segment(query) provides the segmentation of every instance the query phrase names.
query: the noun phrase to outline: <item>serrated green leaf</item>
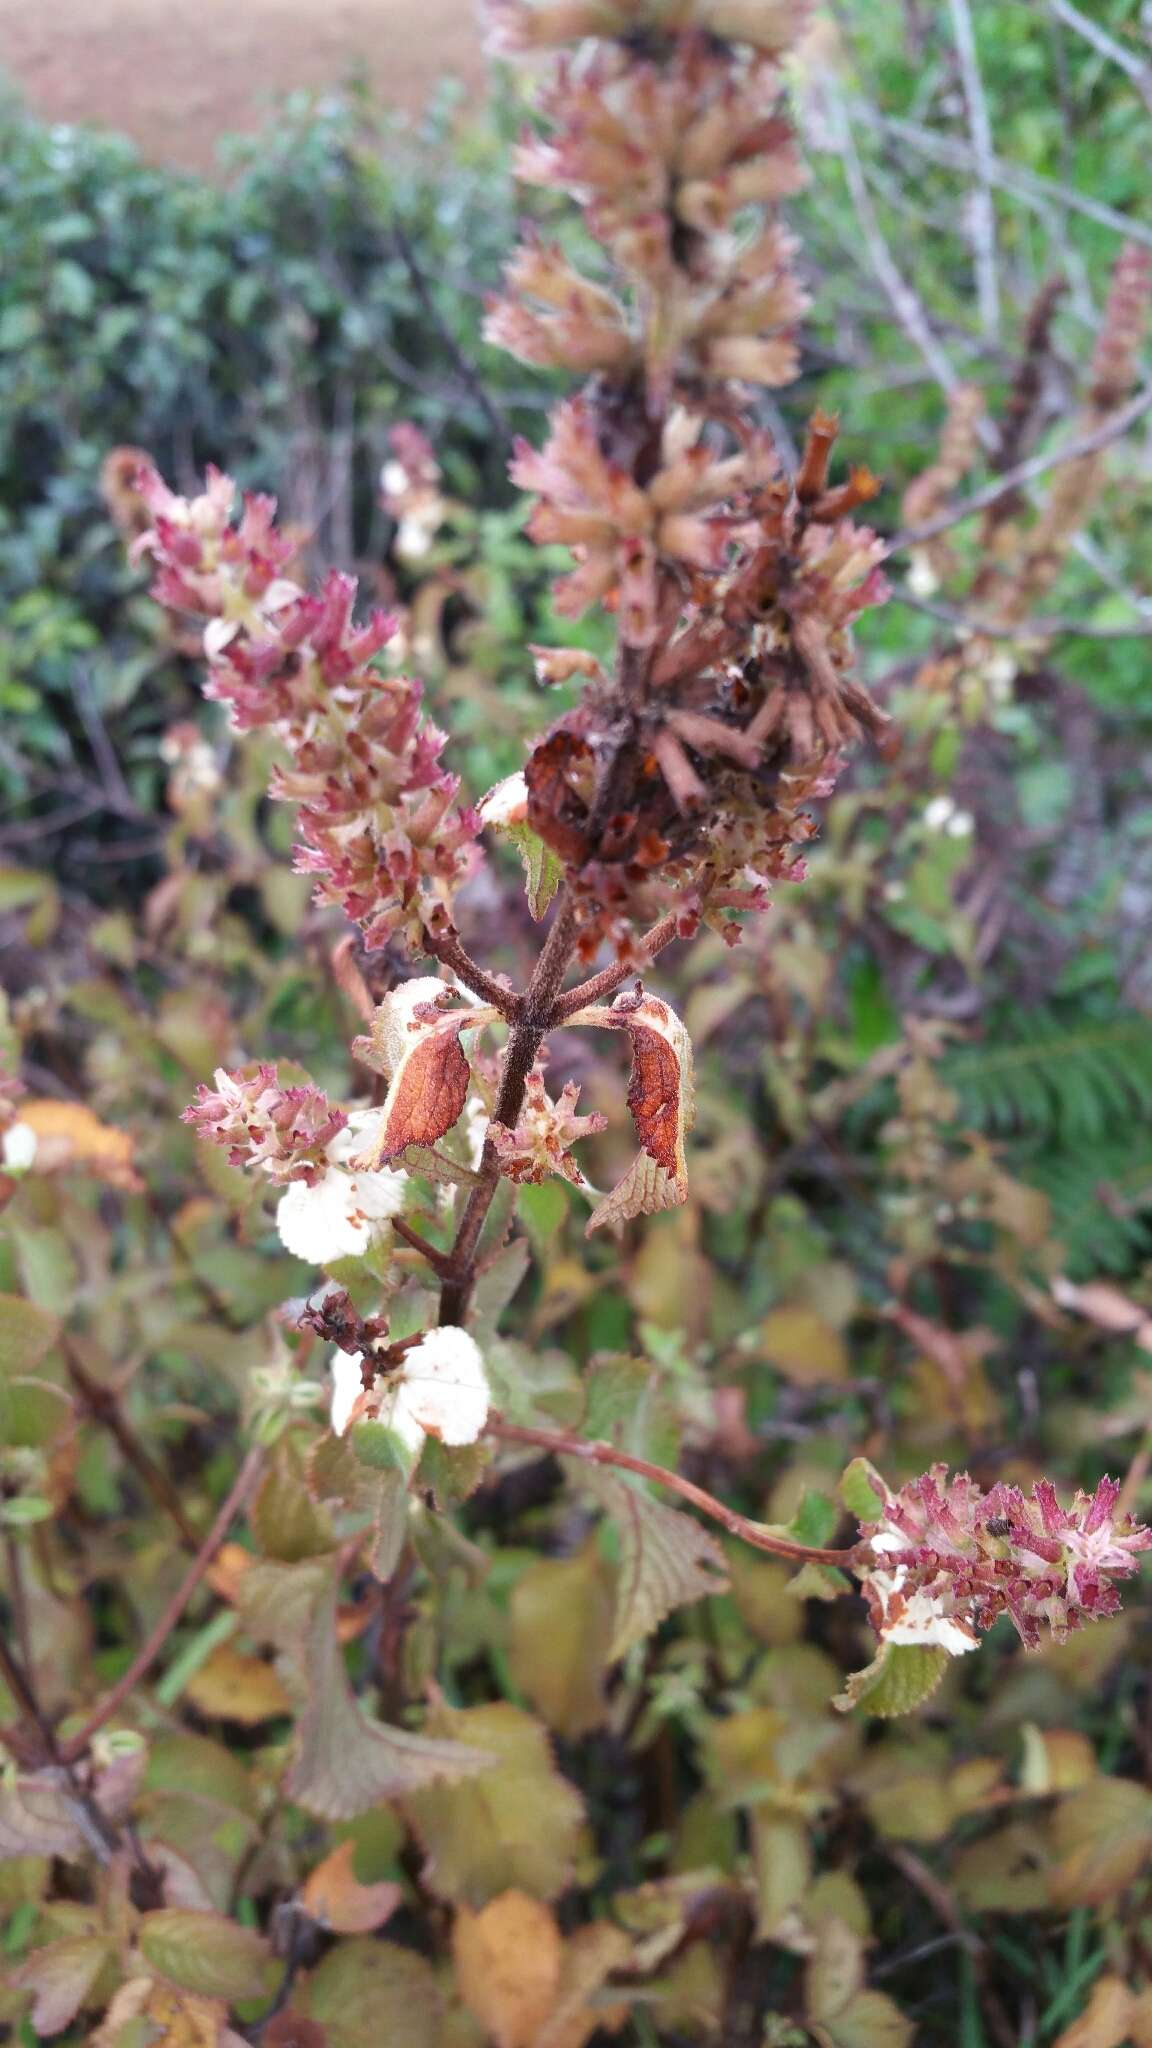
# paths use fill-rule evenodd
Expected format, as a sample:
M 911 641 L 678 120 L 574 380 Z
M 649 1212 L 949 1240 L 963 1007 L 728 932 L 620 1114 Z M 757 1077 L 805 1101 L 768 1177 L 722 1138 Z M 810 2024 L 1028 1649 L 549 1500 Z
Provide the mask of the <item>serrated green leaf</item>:
M 847 1678 L 844 1691 L 833 1703 L 842 1712 L 858 1708 L 871 1715 L 882 1718 L 895 1718 L 911 1712 L 929 1698 L 939 1686 L 949 1662 L 948 1651 L 935 1646 L 886 1643 L 871 1664 Z
M 328 2048 L 366 2048 L 367 2043 L 403 2043 L 405 2048 L 436 2048 L 440 2040 L 442 2001 L 430 1964 L 420 1956 L 396 1944 L 364 1937 L 339 1942 L 325 1957 L 294 2001 L 294 2006 L 323 2028 Z
M 156 1973 L 189 1992 L 230 2001 L 257 1996 L 265 1989 L 266 1969 L 271 1951 L 260 1933 L 220 1914 L 183 1908 L 165 1908 L 143 1915 L 135 1937 L 143 1958 Z
M 336 1541 L 330 1517 L 310 1496 L 300 1433 L 291 1431 L 276 1444 L 268 1470 L 250 1508 L 250 1521 L 254 1538 L 265 1555 L 291 1564 L 332 1550 Z
M 538 922 L 545 916 L 563 877 L 563 865 L 559 858 L 526 823 L 502 827 L 510 841 L 516 846 L 524 866 L 526 895 L 532 916 Z
M 615 1661 L 651 1632 L 674 1608 L 728 1588 L 727 1562 L 719 1542 L 689 1515 L 664 1505 L 638 1485 L 598 1467 L 568 1462 L 569 1474 L 594 1495 L 619 1533 L 620 1556 L 610 1657 Z
M 334 1580 L 316 1604 L 305 1642 L 305 1673 L 309 1696 L 296 1728 L 297 1754 L 285 1784 L 289 1796 L 308 1811 L 330 1820 L 351 1819 L 381 1800 L 485 1771 L 492 1760 L 484 1750 L 428 1737 L 368 1719 L 351 1690 L 335 1629 L 336 1587 Z
M 870 1461 L 862 1457 L 855 1457 L 846 1467 L 839 1481 L 839 1493 L 845 1507 L 860 1524 L 872 1523 L 883 1518 L 888 1495 L 884 1481 Z

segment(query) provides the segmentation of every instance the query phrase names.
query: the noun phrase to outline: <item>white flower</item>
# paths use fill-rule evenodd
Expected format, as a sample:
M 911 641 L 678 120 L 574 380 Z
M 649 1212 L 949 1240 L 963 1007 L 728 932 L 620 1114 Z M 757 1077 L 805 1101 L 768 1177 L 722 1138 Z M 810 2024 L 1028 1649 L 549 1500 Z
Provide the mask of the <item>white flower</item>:
M 873 1572 L 868 1575 L 868 1585 L 878 1598 L 885 1617 L 879 1629 L 881 1641 L 895 1645 L 914 1645 L 943 1648 L 951 1657 L 961 1655 L 979 1647 L 975 1631 L 947 1611 L 945 1596 L 921 1589 L 908 1596 L 903 1595 L 902 1588 L 907 1576 L 907 1565 L 899 1565 L 893 1573 Z M 872 1539 L 872 1548 L 882 1552 L 907 1546 L 907 1538 L 887 1538 L 882 1532 Z M 891 1621 L 887 1620 L 888 1610 L 895 1598 L 897 1611 Z
M 528 789 L 525 775 L 521 770 L 505 778 L 490 789 L 480 803 L 479 813 L 484 825 L 496 828 L 523 824 L 527 819 Z
M 931 598 L 939 590 L 940 584 L 939 578 L 927 554 L 918 550 L 913 553 L 907 579 L 909 589 L 914 596 L 925 599 Z
M 958 808 L 951 797 L 942 795 L 931 800 L 926 807 L 923 816 L 923 824 L 932 831 L 942 831 L 954 838 L 968 837 L 972 833 L 974 820 L 970 814 Z
M 17 1121 L 8 1128 L 0 1142 L 0 1157 L 5 1171 L 14 1174 L 22 1174 L 28 1171 L 34 1163 L 38 1146 L 37 1132 L 27 1122 Z
M 334 1353 L 331 1363 L 332 1375 L 332 1389 L 330 1415 L 332 1430 L 338 1435 L 343 1435 L 347 1429 L 353 1407 L 363 1390 L 361 1354 L 349 1354 L 339 1350 Z
M 369 1133 L 379 1121 L 379 1110 L 355 1112 L 327 1148 L 328 1168 L 313 1186 L 301 1181 L 290 1184 L 277 1207 L 277 1230 L 288 1252 L 317 1266 L 364 1253 L 377 1225 L 401 1212 L 408 1180 L 403 1170 L 352 1171 L 346 1162 L 366 1149 Z
M 403 1356 L 400 1366 L 384 1380 L 374 1418 L 391 1430 L 415 1462 L 428 1434 L 453 1447 L 476 1442 L 487 1420 L 490 1392 L 480 1351 L 469 1333 L 453 1325 L 431 1330 Z M 343 1435 L 362 1390 L 362 1356 L 336 1353 L 332 1361 L 332 1428 Z

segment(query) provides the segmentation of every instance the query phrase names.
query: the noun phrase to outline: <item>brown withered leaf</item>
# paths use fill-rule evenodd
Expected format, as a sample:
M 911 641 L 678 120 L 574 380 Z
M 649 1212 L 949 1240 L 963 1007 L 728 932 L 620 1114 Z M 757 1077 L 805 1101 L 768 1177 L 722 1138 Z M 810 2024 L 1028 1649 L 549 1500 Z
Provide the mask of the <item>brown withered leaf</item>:
M 12 1988 L 34 1993 L 30 2017 L 37 2036 L 55 2035 L 68 2027 L 87 2002 L 97 1980 L 115 1950 L 107 1936 L 83 1935 L 56 1941 L 33 1951 L 7 1978 Z
M 472 1073 L 460 1042 L 460 1034 L 495 1020 L 496 1010 L 476 1008 L 446 1010 L 453 992 L 435 977 L 416 977 L 389 993 L 378 1008 L 369 1037 L 355 1040 L 354 1050 L 364 1063 L 387 1076 L 389 1085 L 376 1134 L 355 1165 L 372 1171 L 393 1160 L 409 1146 L 434 1146 L 455 1124 L 465 1105 Z
M 587 828 L 595 786 L 595 756 L 588 741 L 563 727 L 538 742 L 524 768 L 528 792 L 528 824 L 541 840 L 566 863 L 581 864 L 588 856 Z
M 1081 2014 L 1056 2040 L 1053 2048 L 1123 2048 L 1132 2038 L 1132 2014 L 1137 1999 L 1121 1978 L 1109 1973 L 1097 1980 Z
M 300 1901 L 308 1915 L 327 1931 L 350 1935 L 371 1933 L 383 1925 L 399 1905 L 403 1895 L 401 1886 L 393 1882 L 360 1883 L 354 1872 L 356 1845 L 351 1838 L 339 1844 L 310 1874 L 301 1890 Z
M 682 1021 L 667 1003 L 639 988 L 617 998 L 610 1008 L 593 1007 L 576 1013 L 569 1022 L 627 1031 L 631 1040 L 632 1064 L 627 1099 L 642 1150 L 621 1180 L 593 1210 L 585 1233 L 683 1204 L 688 1194 L 685 1137 L 695 1118 L 694 1074 L 691 1042 Z
M 37 1137 L 36 1169 L 41 1172 L 76 1170 L 90 1173 L 112 1186 L 128 1191 L 137 1191 L 144 1185 L 133 1165 L 134 1140 L 129 1133 L 104 1125 L 87 1105 L 50 1098 L 33 1098 L 20 1102 L 20 1120 L 32 1127 Z
M 554 1914 L 545 1903 L 520 1890 L 510 1890 L 497 1895 L 479 1913 L 461 1905 L 453 1924 L 452 1946 L 457 1982 L 464 2002 L 497 2048 L 533 2048 L 555 2005 L 559 1991 L 564 1945 Z

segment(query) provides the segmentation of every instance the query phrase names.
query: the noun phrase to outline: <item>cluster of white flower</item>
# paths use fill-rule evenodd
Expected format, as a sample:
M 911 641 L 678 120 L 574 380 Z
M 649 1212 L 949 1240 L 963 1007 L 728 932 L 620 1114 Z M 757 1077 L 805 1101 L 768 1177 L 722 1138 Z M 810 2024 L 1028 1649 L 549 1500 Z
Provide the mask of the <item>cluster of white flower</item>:
M 276 1219 L 278 1232 L 287 1250 L 310 1264 L 325 1265 L 339 1259 L 363 1255 L 377 1225 L 401 1212 L 408 1178 L 402 1169 L 354 1170 L 349 1162 L 369 1149 L 382 1115 L 378 1109 L 353 1112 L 326 1148 L 327 1169 L 312 1186 L 303 1181 L 290 1183 L 278 1205 Z
M 388 1428 L 414 1463 L 429 1435 L 450 1446 L 463 1446 L 477 1441 L 486 1423 L 491 1398 L 482 1355 L 471 1334 L 458 1326 L 445 1326 L 431 1330 L 404 1354 L 398 1368 L 374 1379 L 365 1389 L 363 1354 L 337 1352 L 332 1359 L 331 1425 L 338 1435 L 343 1435 L 356 1415 L 375 1420 Z

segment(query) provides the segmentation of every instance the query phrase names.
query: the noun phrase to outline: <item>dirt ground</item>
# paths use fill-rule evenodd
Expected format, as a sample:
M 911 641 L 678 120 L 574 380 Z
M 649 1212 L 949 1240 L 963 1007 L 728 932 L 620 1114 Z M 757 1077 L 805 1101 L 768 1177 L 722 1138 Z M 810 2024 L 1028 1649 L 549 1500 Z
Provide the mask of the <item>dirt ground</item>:
M 476 84 L 483 76 L 474 0 L 53 0 L 31 7 L 26 0 L 0 0 L 0 76 L 11 78 L 33 109 L 49 118 L 115 128 L 129 133 L 150 159 L 197 169 L 211 168 L 218 136 L 259 126 L 274 99 L 288 90 L 336 85 L 358 67 L 366 67 L 383 101 L 412 109 L 420 106 L 439 79 L 447 75 Z

